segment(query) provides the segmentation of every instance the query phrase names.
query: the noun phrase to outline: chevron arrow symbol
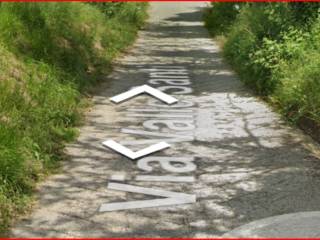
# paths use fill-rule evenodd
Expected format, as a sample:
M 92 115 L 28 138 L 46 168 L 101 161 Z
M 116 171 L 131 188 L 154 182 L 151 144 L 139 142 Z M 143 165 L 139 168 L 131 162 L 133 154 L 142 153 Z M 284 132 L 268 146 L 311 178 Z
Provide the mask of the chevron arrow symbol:
M 115 103 L 119 103 L 124 101 L 141 94 L 144 93 L 146 93 L 168 104 L 172 104 L 177 102 L 178 100 L 175 98 L 156 89 L 147 85 L 143 85 L 134 88 L 130 90 L 110 98 L 111 101 Z
M 108 140 L 101 143 L 105 146 L 133 160 L 137 159 L 150 154 L 164 149 L 170 147 L 170 146 L 168 143 L 164 142 L 160 142 L 143 149 L 136 152 L 135 152 L 112 140 Z

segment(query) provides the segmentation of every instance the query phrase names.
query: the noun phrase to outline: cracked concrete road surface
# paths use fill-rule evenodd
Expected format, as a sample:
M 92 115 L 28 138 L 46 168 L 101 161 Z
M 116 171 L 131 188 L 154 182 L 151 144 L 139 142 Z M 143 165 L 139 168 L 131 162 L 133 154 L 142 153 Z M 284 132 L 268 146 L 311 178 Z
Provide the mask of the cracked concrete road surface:
M 223 61 L 219 48 L 212 40 L 203 26 L 201 15 L 206 3 L 200 2 L 183 3 L 153 2 L 150 8 L 150 18 L 145 29 L 141 31 L 135 45 L 116 62 L 113 73 L 107 77 L 94 98 L 94 107 L 88 112 L 86 124 L 81 129 L 81 134 L 75 143 L 69 145 L 66 150 L 71 159 L 64 161 L 61 173 L 52 176 L 39 186 L 38 201 L 31 214 L 21 219 L 11 231 L 13 237 L 218 237 L 238 227 L 253 221 L 282 214 L 320 210 L 320 162 L 317 156 L 318 146 L 298 130 L 289 126 L 265 104 L 252 95 Z M 196 202 L 192 203 L 150 207 L 146 208 L 145 201 L 160 197 L 109 188 L 110 182 L 143 187 L 150 190 L 159 189 L 196 196 Z M 179 99 L 178 103 L 169 106 L 146 95 L 142 95 L 120 104 L 113 104 L 108 98 L 145 83 L 159 89 Z M 142 159 L 133 161 L 105 147 L 101 143 L 108 139 L 112 139 L 135 151 L 164 140 L 172 146 Z M 103 212 L 99 211 L 101 204 L 134 201 L 139 201 L 132 209 Z

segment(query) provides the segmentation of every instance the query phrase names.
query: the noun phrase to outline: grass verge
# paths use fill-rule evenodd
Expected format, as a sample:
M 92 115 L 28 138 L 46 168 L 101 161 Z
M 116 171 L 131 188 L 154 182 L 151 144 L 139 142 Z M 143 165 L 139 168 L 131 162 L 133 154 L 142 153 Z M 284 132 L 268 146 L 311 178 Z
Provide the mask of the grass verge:
M 55 168 L 63 157 L 63 150 L 65 143 L 73 140 L 78 135 L 75 127 L 81 123 L 82 113 L 86 103 L 84 95 L 89 88 L 97 83 L 98 76 L 105 74 L 110 70 L 111 62 L 117 54 L 133 41 L 138 30 L 142 25 L 146 17 L 146 3 L 63 3 L 54 2 L 48 3 L 33 3 L 0 3 L 0 10 L 0 184 L 0 235 L 4 236 L 13 220 L 28 209 L 35 184 Z

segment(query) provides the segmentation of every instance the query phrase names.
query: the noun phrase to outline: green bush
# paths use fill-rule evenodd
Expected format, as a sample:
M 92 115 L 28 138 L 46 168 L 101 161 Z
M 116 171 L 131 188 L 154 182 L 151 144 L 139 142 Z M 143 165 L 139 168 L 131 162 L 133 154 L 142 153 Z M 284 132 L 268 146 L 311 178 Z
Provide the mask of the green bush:
M 213 2 L 211 3 L 212 7 L 205 12 L 204 17 L 206 26 L 209 30 L 211 34 L 215 36 L 218 35 L 226 33 L 235 20 L 239 12 L 242 5 L 241 3 L 227 2 L 226 3 L 220 2 Z
M 237 23 L 233 25 L 230 31 L 227 35 L 227 39 L 224 50 L 226 56 L 231 63 L 237 70 L 246 83 L 255 88 L 261 95 L 268 95 L 274 90 L 276 83 L 268 80 L 270 80 L 272 70 L 278 64 L 280 52 L 279 46 L 277 44 L 282 38 L 282 33 L 289 29 L 288 19 L 291 19 L 291 14 L 287 5 L 280 3 L 261 3 L 258 5 L 248 5 L 243 8 L 237 19 Z
M 227 59 L 240 76 L 243 81 L 254 89 L 259 94 L 264 96 L 278 106 L 281 111 L 287 116 L 290 121 L 297 122 L 306 118 L 313 121 L 315 125 L 320 126 L 320 84 L 319 80 L 320 70 L 320 17 L 319 15 L 320 3 L 247 3 L 242 5 L 239 12 L 234 20 L 230 21 L 233 24 L 225 26 L 221 25 L 223 29 L 218 31 L 225 36 L 224 54 Z M 219 3 L 225 7 L 216 8 L 212 7 L 211 12 L 218 11 L 214 14 L 215 18 L 206 18 L 206 24 L 209 29 L 225 19 L 225 11 L 230 11 L 227 7 L 227 3 Z M 209 22 L 215 19 L 216 23 Z
M 311 23 L 312 23 L 312 21 L 318 17 L 320 6 L 320 2 L 305 3 L 301 2 L 290 2 L 289 5 L 291 11 L 296 22 L 296 23 L 300 23 L 301 25 L 305 25 Z
M 124 3 L 117 7 L 120 11 L 114 12 L 112 16 L 108 15 L 98 7 L 88 3 L 46 3 L 1 3 L 0 12 L 0 160 L 0 235 L 6 231 L 12 220 L 17 214 L 26 210 L 36 182 L 57 166 L 59 160 L 63 158 L 63 148 L 65 143 L 73 139 L 78 134 L 75 128 L 81 121 L 82 110 L 86 105 L 82 94 L 97 81 L 99 75 L 110 69 L 110 63 L 120 50 L 133 41 L 136 33 L 146 16 L 146 3 Z
M 141 3 L 139 4 L 131 2 L 92 2 L 89 4 L 92 4 L 96 6 L 109 17 L 121 18 L 122 21 L 133 22 L 140 27 L 143 25 L 146 16 L 146 12 L 145 10 L 147 6 L 147 3 Z
M 299 41 L 295 41 L 296 46 L 295 50 L 295 54 L 290 61 L 284 61 L 278 71 L 274 73 L 274 77 L 277 77 L 281 83 L 272 96 L 272 99 L 280 106 L 282 110 L 290 120 L 297 122 L 302 119 L 307 118 L 313 121 L 319 126 L 320 122 L 320 78 L 319 80 L 320 72 L 320 17 L 312 26 L 310 33 L 306 33 L 301 37 Z

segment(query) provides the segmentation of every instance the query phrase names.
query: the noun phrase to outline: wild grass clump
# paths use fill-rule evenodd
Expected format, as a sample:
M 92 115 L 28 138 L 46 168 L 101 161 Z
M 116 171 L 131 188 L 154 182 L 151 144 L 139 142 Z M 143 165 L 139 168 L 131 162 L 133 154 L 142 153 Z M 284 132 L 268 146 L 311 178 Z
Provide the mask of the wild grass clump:
M 230 26 L 226 27 L 224 31 L 221 31 L 225 38 L 224 50 L 224 54 L 229 62 L 238 73 L 243 81 L 254 89 L 261 95 L 276 105 L 287 117 L 291 121 L 299 124 L 300 121 L 307 119 L 312 121 L 316 127 L 320 127 L 320 82 L 319 78 L 320 74 L 320 17 L 319 13 L 320 3 L 248 3 L 241 6 Z M 222 13 L 212 13 L 220 10 L 213 7 L 211 10 L 211 16 L 220 16 Z M 220 21 L 219 17 L 212 18 L 206 17 L 207 21 Z M 230 14 L 234 14 L 234 10 L 228 10 L 223 7 L 224 11 L 230 11 Z M 210 28 L 210 22 L 206 24 Z
M 0 63 L 7 61 L 11 64 L 1 64 L 0 72 L 1 76 L 0 87 L 0 188 L 0 221 L 1 231 L 6 230 L 12 216 L 24 209 L 26 197 L 31 194 L 36 182 L 54 166 L 62 153 L 63 146 L 66 141 L 70 141 L 76 134 L 76 130 L 71 128 L 79 123 L 80 117 L 80 94 L 75 85 L 71 76 L 64 74 L 47 64 L 30 60 L 24 62 L 18 59 L 1 45 Z
M 112 16 L 108 15 L 97 6 L 85 3 L 53 3 L 1 3 L 0 10 L 0 235 L 4 235 L 13 219 L 28 208 L 31 195 L 36 183 L 58 165 L 59 160 L 63 159 L 63 149 L 66 142 L 73 140 L 77 133 L 75 128 L 81 121 L 83 108 L 86 104 L 82 95 L 90 86 L 97 82 L 98 77 L 109 70 L 112 59 L 125 47 L 133 41 L 137 31 L 141 26 L 146 16 L 146 3 L 124 3 L 118 6 L 119 12 L 114 12 Z
M 131 3 L 123 3 L 112 17 L 106 15 L 96 6 L 88 4 L 51 2 L 53 3 L 2 3 L 0 10 L 0 40 L 8 47 L 10 51 L 20 56 L 28 57 L 58 67 L 71 74 L 77 78 L 76 84 L 80 86 L 86 85 L 95 78 L 87 77 L 100 70 L 99 66 L 108 64 L 118 51 L 129 43 L 133 41 L 136 32 L 145 18 L 145 4 Z M 80 77 L 83 81 L 78 81 Z M 112 6 L 113 2 L 108 4 Z

